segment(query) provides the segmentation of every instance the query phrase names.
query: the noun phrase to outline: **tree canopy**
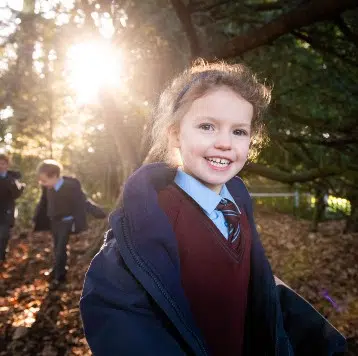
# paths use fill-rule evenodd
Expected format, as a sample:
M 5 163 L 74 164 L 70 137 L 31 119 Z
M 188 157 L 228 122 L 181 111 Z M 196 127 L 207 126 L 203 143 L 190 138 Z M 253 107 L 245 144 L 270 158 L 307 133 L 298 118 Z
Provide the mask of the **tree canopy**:
M 25 0 L 22 7 L 15 9 L 11 2 L 2 4 L 0 11 L 0 84 L 0 146 L 13 153 L 15 163 L 28 167 L 41 158 L 53 157 L 60 160 L 84 180 L 90 191 L 113 201 L 119 193 L 120 186 L 129 174 L 145 160 L 149 150 L 147 135 L 151 109 L 167 81 L 197 57 L 246 63 L 273 87 L 273 98 L 267 121 L 270 141 L 257 160 L 248 164 L 245 170 L 248 177 L 254 174 L 285 183 L 300 185 L 316 192 L 317 186 L 351 200 L 352 209 L 349 228 L 358 229 L 351 221 L 358 220 L 358 127 L 357 123 L 358 105 L 358 10 L 356 0 L 333 0 L 219 1 L 176 0 L 124 1 L 60 1 L 55 3 Z M 95 95 L 81 102 L 81 94 L 95 86 Z M 98 53 L 103 53 L 107 62 L 93 61 Z M 120 63 L 122 71 L 116 72 L 113 68 Z M 83 71 L 83 76 L 75 77 L 76 73 Z

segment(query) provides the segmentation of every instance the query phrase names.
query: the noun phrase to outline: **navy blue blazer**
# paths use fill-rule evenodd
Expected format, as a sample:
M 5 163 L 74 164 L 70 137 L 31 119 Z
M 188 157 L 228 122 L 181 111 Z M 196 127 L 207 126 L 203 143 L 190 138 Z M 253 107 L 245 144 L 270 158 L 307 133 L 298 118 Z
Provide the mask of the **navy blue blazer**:
M 15 200 L 20 197 L 24 189 L 25 185 L 17 180 L 21 179 L 21 174 L 20 172 L 8 170 L 6 177 L 0 177 L 0 224 L 4 223 L 12 227 L 14 224 L 15 218 L 14 220 L 15 206 Z
M 99 206 L 95 204 L 92 200 L 88 199 L 82 190 L 80 182 L 76 178 L 70 177 L 63 177 L 66 182 L 71 185 L 71 193 L 74 198 L 73 200 L 75 203 L 73 207 L 73 212 L 72 214 L 74 219 L 75 233 L 81 232 L 87 229 L 87 220 L 86 213 L 90 214 L 96 218 L 102 219 L 106 217 L 106 213 Z M 40 200 L 36 207 L 35 212 L 33 219 L 35 225 L 34 227 L 34 231 L 43 231 L 50 230 L 50 220 L 47 214 L 47 188 L 42 188 L 42 192 Z
M 106 235 L 104 245 L 92 261 L 87 273 L 80 302 L 80 309 L 86 338 L 95 356 L 120 355 L 208 355 L 207 347 L 200 331 L 195 324 L 180 279 L 180 264 L 176 239 L 167 217 L 158 204 L 157 192 L 173 181 L 176 172 L 163 164 L 151 164 L 142 167 L 131 176 L 124 187 L 122 207 L 113 213 L 110 219 L 111 229 Z M 235 177 L 226 185 L 236 201 L 246 210 L 253 232 L 251 258 L 251 271 L 244 342 L 244 355 L 337 355 L 345 350 L 345 338 L 321 316 L 316 310 L 294 292 L 282 284 L 277 286 L 254 224 L 251 199 L 244 184 L 240 178 Z

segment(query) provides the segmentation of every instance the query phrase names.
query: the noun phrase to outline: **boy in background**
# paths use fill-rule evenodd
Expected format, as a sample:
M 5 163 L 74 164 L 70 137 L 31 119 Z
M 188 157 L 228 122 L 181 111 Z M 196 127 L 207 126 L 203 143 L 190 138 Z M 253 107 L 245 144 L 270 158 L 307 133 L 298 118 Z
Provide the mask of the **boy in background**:
M 66 276 L 67 246 L 70 233 L 78 233 L 87 229 L 86 211 L 88 205 L 92 205 L 96 210 L 98 218 L 103 218 L 107 215 L 98 207 L 89 202 L 82 190 L 80 182 L 76 178 L 63 176 L 61 175 L 62 167 L 60 163 L 54 160 L 47 159 L 43 161 L 37 168 L 38 179 L 43 188 L 41 198 L 36 210 L 34 218 L 35 226 L 35 231 L 47 230 L 50 229 L 53 236 L 55 261 L 53 271 L 54 284 L 59 284 L 65 281 Z
M 18 181 L 21 177 L 20 172 L 16 172 L 8 169 L 9 168 L 10 160 L 6 154 L 0 154 L 0 263 L 4 263 L 7 246 L 10 236 L 10 228 L 14 226 L 15 201 L 22 193 L 25 185 Z

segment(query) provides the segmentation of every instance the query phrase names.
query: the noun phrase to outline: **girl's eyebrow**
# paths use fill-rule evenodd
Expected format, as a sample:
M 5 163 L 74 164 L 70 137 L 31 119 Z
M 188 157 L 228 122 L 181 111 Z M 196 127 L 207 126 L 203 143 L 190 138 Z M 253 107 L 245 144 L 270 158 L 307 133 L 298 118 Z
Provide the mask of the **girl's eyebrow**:
M 216 117 L 206 116 L 197 116 L 196 119 L 199 120 L 208 120 L 217 121 L 220 119 L 214 118 Z
M 204 120 L 208 120 L 216 123 L 220 123 L 225 120 L 223 119 L 222 119 L 210 116 L 197 116 L 196 119 L 197 121 Z M 237 123 L 233 126 L 244 127 L 250 128 L 251 126 L 250 124 L 244 123 Z

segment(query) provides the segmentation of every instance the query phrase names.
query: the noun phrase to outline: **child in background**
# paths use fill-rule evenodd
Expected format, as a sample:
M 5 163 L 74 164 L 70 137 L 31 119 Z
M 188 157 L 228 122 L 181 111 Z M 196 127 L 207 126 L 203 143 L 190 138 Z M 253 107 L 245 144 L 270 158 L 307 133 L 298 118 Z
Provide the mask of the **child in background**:
M 50 229 L 53 236 L 55 264 L 52 272 L 53 276 L 53 283 L 57 285 L 65 281 L 66 274 L 67 248 L 70 233 L 74 232 L 77 233 L 84 231 L 87 227 L 86 213 L 88 204 L 92 206 L 100 216 L 97 216 L 103 219 L 106 215 L 103 211 L 88 200 L 82 190 L 80 182 L 76 178 L 63 176 L 61 175 L 62 167 L 57 161 L 48 159 L 43 161 L 39 166 L 37 171 L 39 182 L 43 188 L 42 195 L 34 217 L 35 231 L 38 231 Z
M 330 355 L 344 350 L 345 340 L 329 323 L 298 295 L 281 283 L 278 287 L 260 241 L 254 221 L 251 199 L 243 182 L 237 175 L 260 142 L 263 134 L 263 114 L 270 101 L 270 92 L 246 66 L 221 63 L 211 64 L 198 63 L 177 77 L 161 96 L 155 115 L 152 132 L 153 144 L 152 155 L 162 162 L 144 165 L 130 177 L 124 187 L 122 207 L 113 213 L 110 219 L 112 229 L 107 233 L 104 245 L 94 258 L 86 275 L 80 306 L 86 337 L 94 355 L 215 355 L 219 356 L 306 355 Z
M 0 264 L 5 261 L 7 245 L 10 237 L 10 230 L 14 223 L 15 204 L 15 200 L 20 197 L 24 189 L 24 185 L 18 181 L 21 177 L 21 173 L 9 169 L 10 158 L 5 154 L 0 154 Z

